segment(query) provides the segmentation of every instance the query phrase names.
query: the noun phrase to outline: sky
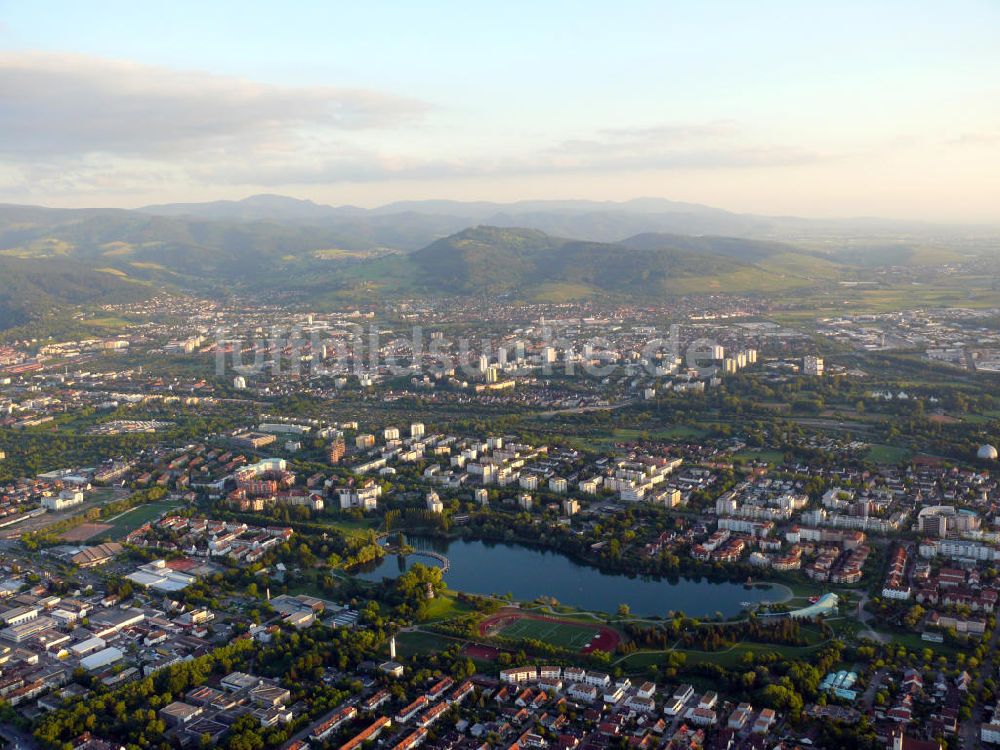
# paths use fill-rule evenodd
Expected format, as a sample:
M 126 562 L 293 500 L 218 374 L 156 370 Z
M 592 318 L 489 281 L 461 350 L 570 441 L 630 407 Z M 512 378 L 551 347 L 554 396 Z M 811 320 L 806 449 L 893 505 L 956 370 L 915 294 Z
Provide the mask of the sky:
M 751 213 L 809 216 L 878 216 L 943 221 L 1000 223 L 1000 0 L 839 0 L 574 1 L 379 1 L 187 2 L 0 0 L 0 202 L 66 206 L 122 206 L 238 198 L 258 193 L 279 193 L 324 203 L 374 206 L 398 200 L 437 198 L 501 201 L 580 198 L 616 201 L 651 195 Z

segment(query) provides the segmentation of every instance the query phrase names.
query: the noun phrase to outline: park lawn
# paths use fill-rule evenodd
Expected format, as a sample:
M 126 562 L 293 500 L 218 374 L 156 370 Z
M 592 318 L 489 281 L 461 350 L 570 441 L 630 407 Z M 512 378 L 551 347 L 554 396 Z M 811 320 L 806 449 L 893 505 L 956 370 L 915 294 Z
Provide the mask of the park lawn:
M 859 634 L 867 630 L 863 624 L 853 617 L 835 617 L 827 618 L 826 621 L 834 631 L 836 638 L 843 640 L 849 640 L 857 638 Z
M 400 632 L 396 637 L 397 645 L 397 654 L 401 657 L 411 657 L 417 654 L 424 654 L 434 651 L 441 651 L 450 647 L 458 641 L 443 635 L 419 631 Z
M 381 520 L 376 518 L 370 518 L 356 519 L 345 515 L 341 516 L 340 514 L 330 517 L 321 517 L 316 521 L 322 525 L 334 528 L 348 537 L 358 536 L 366 533 L 370 530 L 375 530 L 376 532 L 380 530 Z
M 940 644 L 924 641 L 919 633 L 904 633 L 888 632 L 888 634 L 894 644 L 903 646 L 912 653 L 920 654 L 925 649 L 929 649 L 937 656 L 945 656 L 950 659 L 954 658 L 960 650 L 958 647 L 945 643 Z M 967 649 L 971 652 L 972 648 Z
M 808 605 L 810 597 L 821 596 L 829 591 L 829 587 L 820 585 L 807 581 L 785 581 L 778 579 L 781 583 L 789 588 L 792 592 L 792 598 L 785 602 L 789 607 L 796 608 Z
M 125 512 L 112 519 L 103 519 L 99 522 L 111 525 L 111 528 L 89 541 L 93 543 L 104 541 L 119 541 L 135 530 L 147 523 L 157 519 L 169 511 L 184 506 L 183 501 L 161 501 L 140 505 Z
M 800 632 L 807 641 L 809 646 L 815 646 L 825 642 L 827 639 L 818 628 L 810 624 L 802 624 L 800 627 Z M 828 624 L 836 630 L 835 623 L 827 620 Z
M 756 654 L 769 653 L 777 653 L 786 660 L 806 658 L 818 650 L 820 646 L 790 646 L 775 644 L 740 643 L 728 650 L 713 652 L 707 652 L 696 650 L 676 649 L 687 656 L 687 664 L 704 663 L 714 663 L 728 669 L 732 669 L 742 666 L 742 657 L 748 652 Z
M 471 605 L 458 600 L 456 592 L 444 591 L 428 603 L 421 621 L 426 622 L 438 622 L 454 618 L 459 615 L 474 611 Z

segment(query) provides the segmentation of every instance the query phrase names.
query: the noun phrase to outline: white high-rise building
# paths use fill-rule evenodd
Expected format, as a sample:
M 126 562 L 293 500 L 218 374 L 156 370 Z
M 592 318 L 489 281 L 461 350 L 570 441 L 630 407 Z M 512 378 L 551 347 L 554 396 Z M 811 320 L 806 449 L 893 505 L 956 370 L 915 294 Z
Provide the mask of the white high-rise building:
M 424 436 L 425 432 L 425 427 L 423 423 L 412 423 L 410 428 L 410 432 L 411 438 L 419 438 Z
M 808 355 L 803 358 L 802 372 L 806 375 L 811 376 L 822 376 L 824 371 L 824 360 L 816 356 Z
M 443 503 L 436 492 L 430 491 L 426 497 L 426 505 L 428 510 L 438 514 L 443 513 L 444 508 Z

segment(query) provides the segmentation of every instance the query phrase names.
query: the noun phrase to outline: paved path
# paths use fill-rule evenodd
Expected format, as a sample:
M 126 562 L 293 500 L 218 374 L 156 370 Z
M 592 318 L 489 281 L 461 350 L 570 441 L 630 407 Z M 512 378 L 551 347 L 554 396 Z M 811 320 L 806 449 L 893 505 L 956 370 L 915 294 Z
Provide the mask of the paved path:
M 891 641 L 891 637 L 880 633 L 871 628 L 870 623 L 874 616 L 864 608 L 869 600 L 869 596 L 867 592 L 861 592 L 861 600 L 859 610 L 859 620 L 865 627 L 864 636 L 879 643 L 885 644 Z

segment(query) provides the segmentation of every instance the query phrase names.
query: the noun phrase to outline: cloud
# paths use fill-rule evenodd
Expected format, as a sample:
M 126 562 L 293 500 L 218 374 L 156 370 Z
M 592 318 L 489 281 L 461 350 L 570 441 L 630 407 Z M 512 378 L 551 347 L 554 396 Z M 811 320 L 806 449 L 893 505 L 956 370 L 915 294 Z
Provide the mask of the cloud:
M 984 131 L 980 132 L 972 132 L 964 133 L 947 141 L 948 145 L 974 146 L 991 145 L 1000 143 L 1000 131 Z
M 599 135 L 609 139 L 637 141 L 657 141 L 668 140 L 673 142 L 682 141 L 701 140 L 709 138 L 728 137 L 739 133 L 740 129 L 735 121 L 727 121 L 718 120 L 704 123 L 666 123 L 638 128 L 606 128 L 599 131 Z
M 202 179 L 237 185 L 254 184 L 264 186 L 329 184 L 411 180 L 430 180 L 574 173 L 636 172 L 658 170 L 709 170 L 785 166 L 816 162 L 828 157 L 816 152 L 788 146 L 753 144 L 733 123 L 709 123 L 705 125 L 667 124 L 648 128 L 599 130 L 590 138 L 566 140 L 521 153 L 456 155 L 445 157 L 429 154 L 414 156 L 355 147 L 344 141 L 326 143 L 310 152 L 293 154 L 271 153 L 249 162 L 232 163 L 221 169 L 212 163 L 192 167 L 192 173 Z
M 728 120 L 703 123 L 668 123 L 639 128 L 617 128 L 600 130 L 591 138 L 565 140 L 545 150 L 541 156 L 553 169 L 607 171 L 638 170 L 709 169 L 784 166 L 814 162 L 826 158 L 821 153 L 793 146 L 758 143 L 737 124 Z
M 40 53 L 0 53 L 0 155 L 13 160 L 105 154 L 162 159 L 180 154 L 189 157 L 201 153 L 221 155 L 258 150 L 292 150 L 305 133 L 352 131 L 401 125 L 412 121 L 430 108 L 423 102 L 371 90 L 325 86 L 281 86 L 196 71 L 184 71 L 80 55 Z
M 498 152 L 485 142 L 480 151 L 453 153 L 446 121 L 424 122 L 424 116 L 442 110 L 413 99 L 361 88 L 322 86 L 281 86 L 239 78 L 80 55 L 35 52 L 0 54 L 0 193 L 33 201 L 51 195 L 165 193 L 232 186 L 279 189 L 283 186 L 340 184 L 660 170 L 700 170 L 780 166 L 817 161 L 822 156 L 797 148 L 756 142 L 738 123 L 727 121 L 653 123 L 642 127 L 600 127 L 577 137 L 525 146 L 521 151 Z M 441 143 L 437 149 L 416 152 L 410 134 L 416 125 Z

